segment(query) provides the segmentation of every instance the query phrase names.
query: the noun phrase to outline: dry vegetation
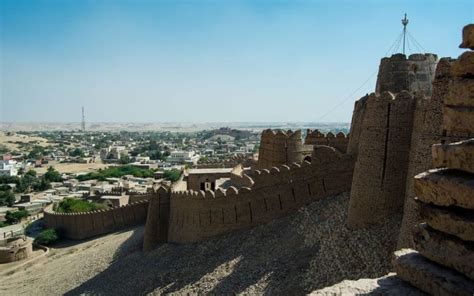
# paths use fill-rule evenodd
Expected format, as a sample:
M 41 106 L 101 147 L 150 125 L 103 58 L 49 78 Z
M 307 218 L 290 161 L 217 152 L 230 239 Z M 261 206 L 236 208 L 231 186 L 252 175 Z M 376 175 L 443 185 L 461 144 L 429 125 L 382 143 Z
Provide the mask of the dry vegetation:
M 81 172 L 87 173 L 97 171 L 98 169 L 102 169 L 108 167 L 108 165 L 101 163 L 61 163 L 52 161 L 46 164 L 41 167 L 35 168 L 33 169 L 39 174 L 44 174 L 49 166 L 53 166 L 58 172 L 63 173 L 72 173 L 70 174 L 79 173 L 83 173 Z
M 0 145 L 1 145 L 5 146 L 8 150 L 13 151 L 21 151 L 21 149 L 18 143 L 29 143 L 40 146 L 45 147 L 51 146 L 50 145 L 47 139 L 40 137 L 24 135 L 16 134 L 8 135 L 4 132 L 0 131 Z

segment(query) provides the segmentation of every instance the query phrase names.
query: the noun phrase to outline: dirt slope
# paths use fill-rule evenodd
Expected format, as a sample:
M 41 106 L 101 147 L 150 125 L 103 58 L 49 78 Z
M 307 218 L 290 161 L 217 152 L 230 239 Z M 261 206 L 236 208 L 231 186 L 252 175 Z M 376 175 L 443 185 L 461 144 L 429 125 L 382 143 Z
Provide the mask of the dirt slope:
M 384 275 L 390 270 L 389 258 L 396 243 L 396 237 L 399 227 L 399 216 L 387 221 L 381 226 L 366 230 L 350 231 L 344 226 L 349 196 L 343 195 L 313 203 L 293 215 L 256 228 L 235 233 L 197 244 L 187 245 L 165 244 L 148 253 L 140 252 L 143 227 L 113 234 L 75 245 L 52 250 L 50 257 L 24 270 L 0 279 L 0 295 L 30 294 L 39 295 L 54 295 L 59 294 L 130 295 L 174 293 L 178 294 L 202 292 L 216 294 L 245 293 L 274 295 L 279 294 L 304 294 L 339 282 L 345 279 L 372 278 Z

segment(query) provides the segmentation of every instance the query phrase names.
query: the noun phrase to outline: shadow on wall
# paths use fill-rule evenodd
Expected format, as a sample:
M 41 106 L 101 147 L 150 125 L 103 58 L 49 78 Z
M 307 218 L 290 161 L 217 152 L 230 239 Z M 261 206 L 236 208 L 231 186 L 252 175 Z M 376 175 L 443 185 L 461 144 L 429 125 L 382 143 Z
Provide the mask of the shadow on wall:
M 143 235 L 143 227 L 137 228 L 130 239 L 120 246 L 115 255 L 115 259 L 108 268 L 73 290 L 69 291 L 66 295 L 90 294 L 99 295 L 140 295 L 152 292 L 159 294 L 178 293 L 193 293 L 226 294 L 241 293 L 274 295 L 285 294 L 300 295 L 337 282 L 345 278 L 370 277 L 380 276 L 387 272 L 391 264 L 380 262 L 390 257 L 386 245 L 392 245 L 396 235 L 385 230 L 397 229 L 395 225 L 387 223 L 384 230 L 374 229 L 364 232 L 355 232 L 352 236 L 344 225 L 348 200 L 348 195 L 342 195 L 337 197 L 316 202 L 292 215 L 255 228 L 230 234 L 199 243 L 182 245 L 162 244 L 152 251 L 143 253 L 137 243 Z

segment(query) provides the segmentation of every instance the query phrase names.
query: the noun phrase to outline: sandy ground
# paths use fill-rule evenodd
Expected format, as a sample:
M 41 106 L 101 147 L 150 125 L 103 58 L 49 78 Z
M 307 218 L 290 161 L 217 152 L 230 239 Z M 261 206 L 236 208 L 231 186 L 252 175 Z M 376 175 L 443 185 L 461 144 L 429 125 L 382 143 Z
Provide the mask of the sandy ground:
M 53 166 L 55 169 L 61 173 L 75 173 L 86 172 L 86 173 L 98 170 L 99 169 L 108 167 L 108 165 L 101 163 L 61 163 L 53 161 L 51 161 L 47 164 L 43 165 L 43 166 L 38 168 L 34 168 L 35 171 L 39 174 L 44 174 L 47 170 L 49 166 Z
M 33 145 L 38 145 L 44 147 L 46 147 L 50 145 L 45 138 L 32 136 L 22 135 L 16 134 L 9 136 L 7 136 L 5 132 L 0 131 L 0 145 L 6 146 L 9 150 L 21 150 L 15 142 L 23 142 L 21 143 L 36 142 L 38 142 Z
M 383 276 L 390 271 L 390 256 L 396 244 L 400 217 L 395 217 L 380 226 L 363 230 L 351 231 L 344 226 L 349 198 L 347 194 L 322 200 L 301 209 L 293 215 L 250 229 L 223 236 L 204 242 L 186 245 L 164 244 L 146 254 L 141 251 L 143 227 L 132 229 L 83 242 L 53 247 L 47 257 L 23 269 L 0 279 L 0 295 L 90 295 L 197 294 L 216 294 L 301 295 L 339 282 L 345 279 L 372 278 Z

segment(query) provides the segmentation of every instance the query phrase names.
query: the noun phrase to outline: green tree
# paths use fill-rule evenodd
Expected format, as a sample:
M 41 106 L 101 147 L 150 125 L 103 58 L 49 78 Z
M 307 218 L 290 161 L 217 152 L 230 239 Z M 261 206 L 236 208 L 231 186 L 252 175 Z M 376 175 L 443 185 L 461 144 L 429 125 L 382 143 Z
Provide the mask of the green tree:
M 59 236 L 56 230 L 51 228 L 49 229 L 44 230 L 35 238 L 34 243 L 36 245 L 49 245 L 55 242 L 59 239 Z
M 44 148 L 40 146 L 34 146 L 30 152 L 29 151 L 28 158 L 33 159 L 37 159 L 44 155 Z
M 57 171 L 51 166 L 46 170 L 48 171 L 44 174 L 43 178 L 50 182 L 60 182 L 62 181 L 61 174 Z
M 15 203 L 15 195 L 9 190 L 5 191 L 0 191 L 0 205 L 4 205 L 11 206 Z
M 39 180 L 40 181 L 33 184 L 33 189 L 37 191 L 43 191 L 51 188 L 51 184 L 47 179 L 43 178 L 42 178 Z
M 26 175 L 24 176 L 27 176 L 36 177 L 37 175 L 36 171 L 34 170 L 30 170 L 24 174 Z
M 164 171 L 163 176 L 163 178 L 169 181 L 174 182 L 175 182 L 179 179 L 181 175 L 181 171 L 177 169 L 170 169 L 172 170 L 168 170 Z
M 36 172 L 32 170 L 30 170 L 21 178 L 20 178 L 16 188 L 16 192 L 25 192 L 30 190 L 37 181 Z
M 23 175 L 25 173 L 25 169 L 22 167 L 20 167 L 18 171 L 18 175 Z
M 124 155 L 120 157 L 119 163 L 122 164 L 129 164 L 131 161 L 130 157 L 128 155 Z
M 105 209 L 108 207 L 105 205 L 81 199 L 66 198 L 54 207 L 54 211 L 57 212 L 65 213 L 69 213 L 88 212 L 96 210 Z
M 75 157 L 84 157 L 85 155 L 83 151 L 79 148 L 74 148 L 76 149 L 71 150 L 69 153 L 70 156 Z
M 27 217 L 29 214 L 27 210 L 18 210 L 20 211 L 10 212 L 12 211 L 7 211 L 5 215 L 5 219 L 8 225 L 9 224 L 15 224 L 19 223 L 22 219 Z

